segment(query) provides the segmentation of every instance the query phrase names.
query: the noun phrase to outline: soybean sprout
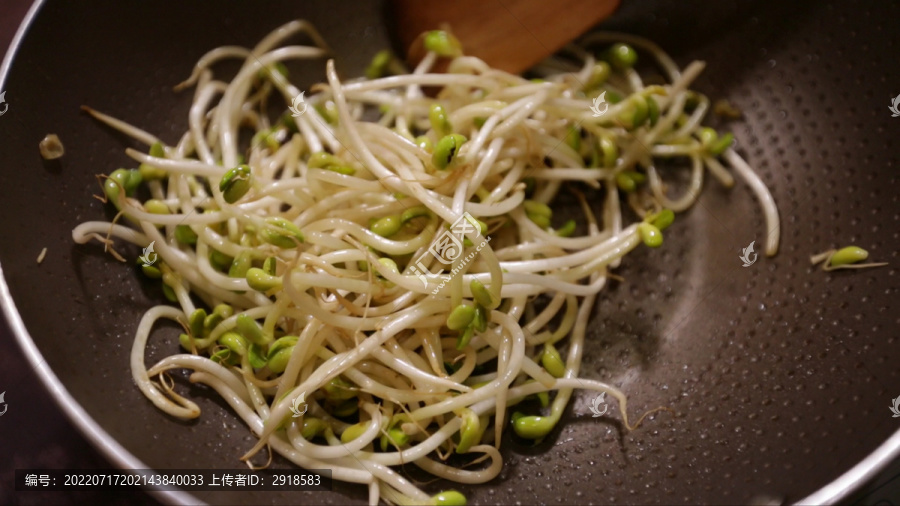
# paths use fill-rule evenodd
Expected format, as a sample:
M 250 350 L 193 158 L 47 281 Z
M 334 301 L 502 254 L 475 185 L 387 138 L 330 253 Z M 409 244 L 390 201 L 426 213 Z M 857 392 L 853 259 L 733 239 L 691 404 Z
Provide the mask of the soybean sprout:
M 865 249 L 853 245 L 838 249 L 832 249 L 811 256 L 810 260 L 813 265 L 821 263 L 823 271 L 829 271 L 841 269 L 858 269 L 884 266 L 889 265 L 885 262 L 869 263 L 858 263 L 867 259 L 869 254 Z
M 144 248 L 140 267 L 146 276 L 160 280 L 168 303 L 151 308 L 139 323 L 130 358 L 136 386 L 162 411 L 185 420 L 201 416 L 197 404 L 175 392 L 166 374 L 173 369 L 191 369 L 190 380 L 214 388 L 259 439 L 241 458 L 247 462 L 266 446 L 305 469 L 331 468 L 334 479 L 368 485 L 371 503 L 463 504 L 466 498 L 452 489 L 430 497 L 399 472 L 398 465 L 415 464 L 434 476 L 458 483 L 485 483 L 501 473 L 501 432 L 511 424 L 518 437 L 541 440 L 554 429 L 575 388 L 615 398 L 625 427 L 633 430 L 625 394 L 616 387 L 581 375 L 580 368 L 593 302 L 624 255 L 641 245 L 662 246 L 664 230 L 697 200 L 707 170 L 726 187 L 734 183 L 722 159 L 747 180 L 762 202 L 771 231 L 766 253 L 776 253 L 778 212 L 760 179 L 730 146 L 733 138 L 702 127 L 709 100 L 688 88 L 704 66 L 695 61 L 682 70 L 654 44 L 628 35 L 599 35 L 565 51 L 578 64 L 554 60 L 536 68 L 534 80 L 492 69 L 481 60 L 460 54 L 452 36 L 442 32 L 425 36 L 426 56 L 411 73 L 396 74 L 397 61 L 380 52 L 365 78 L 344 80 L 327 60 L 325 80 L 300 101 L 283 61 L 327 57 L 329 48 L 311 25 L 297 20 L 278 28 L 253 48 L 225 47 L 206 53 L 181 88 L 195 87 L 187 130 L 175 144 L 87 107 L 94 118 L 148 146 L 148 153 L 125 150 L 140 165 L 102 176 L 103 198 L 120 211 L 115 221 L 87 221 L 72 231 L 76 243 L 98 239 L 116 256 L 113 238 Z M 185 329 L 178 339 L 182 351 L 146 367 L 146 344 L 159 320 L 175 320 Z M 662 178 L 671 170 L 656 164 L 663 159 L 687 160 L 692 178 L 684 194 L 672 196 Z M 660 64 L 669 83 L 646 85 L 633 67 L 640 51 Z M 212 68 L 226 58 L 244 61 L 231 81 L 216 80 Z M 580 203 L 581 219 L 564 221 L 557 216 L 563 193 Z M 508 411 L 528 397 L 540 400 L 547 414 Z M 267 112 L 278 99 L 291 109 L 273 120 Z M 283 45 L 295 34 L 305 34 L 313 45 Z M 431 72 L 441 57 L 447 61 L 447 73 Z M 599 116 L 591 111 L 603 98 L 609 107 Z M 295 401 L 301 394 L 308 408 L 299 416 Z M 590 203 L 582 192 L 590 188 L 601 196 Z M 447 463 L 453 453 L 465 463 L 459 467 Z M 626 204 L 640 217 L 629 224 Z M 438 90 L 432 99 L 422 87 Z

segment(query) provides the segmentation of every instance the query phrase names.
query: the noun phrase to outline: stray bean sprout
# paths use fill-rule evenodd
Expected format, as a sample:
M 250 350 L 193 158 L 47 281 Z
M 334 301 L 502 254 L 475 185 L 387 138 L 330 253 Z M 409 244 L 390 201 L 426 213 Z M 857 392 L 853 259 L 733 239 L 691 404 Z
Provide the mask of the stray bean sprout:
M 838 249 L 833 249 L 817 254 L 811 256 L 810 260 L 813 265 L 821 263 L 823 271 L 829 271 L 843 269 L 858 269 L 878 267 L 889 265 L 885 262 L 858 263 L 867 259 L 869 254 L 865 249 L 853 245 Z

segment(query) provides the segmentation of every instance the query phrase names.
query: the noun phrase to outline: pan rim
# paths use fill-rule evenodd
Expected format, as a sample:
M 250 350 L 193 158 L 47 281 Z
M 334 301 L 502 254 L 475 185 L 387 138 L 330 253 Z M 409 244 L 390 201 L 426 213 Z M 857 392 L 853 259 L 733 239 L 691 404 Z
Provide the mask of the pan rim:
M 122 469 L 147 469 L 150 468 L 117 441 L 96 422 L 72 396 L 52 370 L 37 347 L 19 313 L 6 281 L 3 266 L 0 262 L 0 303 L 9 328 L 32 369 L 56 404 L 87 440 L 115 466 Z M 835 504 L 849 496 L 900 456 L 900 428 L 854 466 L 806 497 L 795 502 L 795 504 Z M 0 64 L 0 90 L 4 89 L 12 65 L 27 32 L 47 0 L 34 0 L 19 26 L 3 60 Z M 143 489 L 163 503 L 184 505 L 191 504 L 206 504 L 190 493 L 178 490 L 158 490 L 147 487 Z

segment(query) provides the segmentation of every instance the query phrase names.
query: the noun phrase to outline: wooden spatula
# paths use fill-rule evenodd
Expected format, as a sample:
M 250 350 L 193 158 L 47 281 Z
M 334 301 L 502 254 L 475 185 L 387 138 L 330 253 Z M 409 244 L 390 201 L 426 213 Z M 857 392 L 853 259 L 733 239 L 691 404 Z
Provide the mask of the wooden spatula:
M 454 35 L 461 41 L 465 53 L 482 59 L 492 66 L 514 73 L 521 73 L 550 55 L 613 13 L 620 0 L 392 0 L 399 38 L 404 49 L 408 51 L 412 44 L 422 32 L 436 29 L 448 24 Z

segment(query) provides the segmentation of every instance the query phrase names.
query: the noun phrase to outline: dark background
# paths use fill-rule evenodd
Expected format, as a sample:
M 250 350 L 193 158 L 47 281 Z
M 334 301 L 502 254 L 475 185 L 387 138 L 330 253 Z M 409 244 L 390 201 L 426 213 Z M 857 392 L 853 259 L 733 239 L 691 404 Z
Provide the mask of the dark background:
M 109 493 L 85 493 L 39 492 L 15 493 L 13 489 L 14 470 L 28 468 L 100 468 L 111 466 L 81 435 L 72 425 L 50 397 L 34 374 L 15 342 L 4 320 L 0 317 L 0 392 L 5 391 L 8 410 L 0 420 L 0 494 L 0 504 L 157 504 L 152 498 L 140 491 Z M 893 480 L 900 472 L 900 460 L 868 485 L 848 503 L 881 504 L 900 504 L 900 480 Z M 0 54 L 4 54 L 29 6 L 30 0 L 4 0 L 0 6 Z M 15 108 L 15 96 L 6 96 L 11 108 Z

